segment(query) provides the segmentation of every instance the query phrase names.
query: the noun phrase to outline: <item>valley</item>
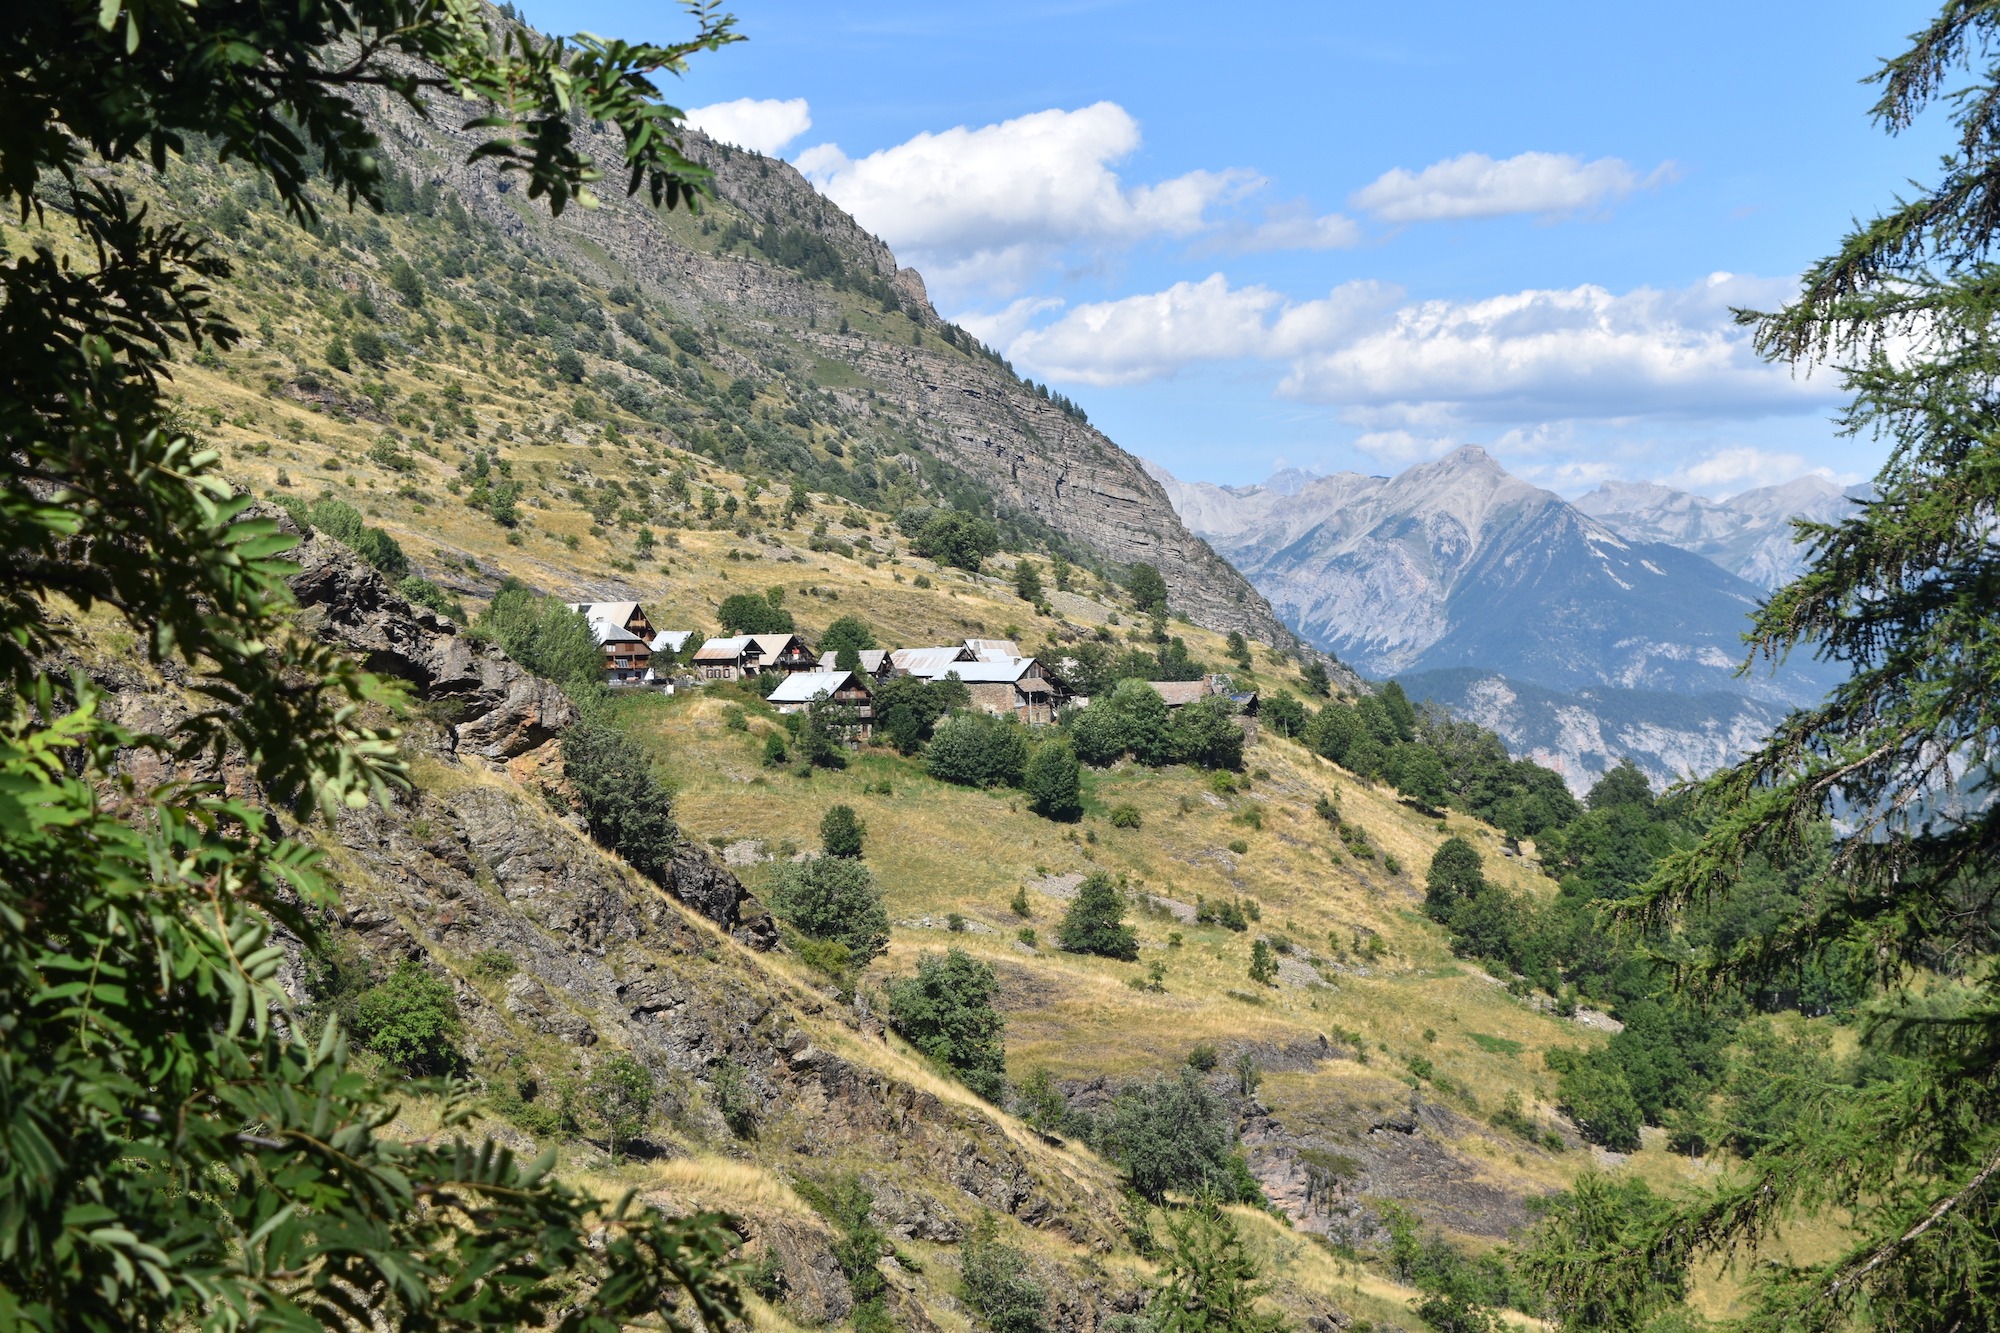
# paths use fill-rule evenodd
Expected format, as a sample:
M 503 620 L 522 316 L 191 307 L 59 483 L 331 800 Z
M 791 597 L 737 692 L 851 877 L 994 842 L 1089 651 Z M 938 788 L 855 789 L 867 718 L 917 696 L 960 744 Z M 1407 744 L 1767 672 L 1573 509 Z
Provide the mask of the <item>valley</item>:
M 1680 496 L 1607 490 L 1584 508 L 1522 482 L 1470 445 L 1395 478 L 1286 475 L 1259 489 L 1184 483 L 1142 462 L 931 305 L 923 278 L 783 161 L 687 135 L 714 188 L 698 212 L 615 196 L 553 216 L 450 110 L 355 92 L 382 155 L 381 207 L 302 209 L 215 137 L 51 182 L 48 209 L 0 219 L 0 251 L 52 283 L 105 258 L 88 227 L 122 190 L 156 223 L 216 238 L 174 316 L 204 337 L 132 336 L 140 408 L 44 395 L 93 455 L 32 447 L 50 477 L 88 455 L 175 496 L 195 551 L 129 491 L 89 492 L 103 534 L 65 526 L 85 482 L 26 475 L 10 514 L 45 581 L 10 600 L 19 713 L 0 810 L 31 871 L 0 905 L 43 939 L 12 982 L 81 1035 L 64 1059 L 109 1059 L 111 1018 L 230 1075 L 180 1104 L 212 1156 L 168 1183 L 128 1141 L 160 1142 L 168 1064 L 63 1083 L 87 1091 L 115 1204 L 191 1208 L 202 1260 L 331 1324 L 392 1326 L 448 1296 L 488 1325 L 508 1288 L 516 1325 L 943 1333 L 1339 1333 L 1553 1327 L 1564 1228 L 1611 1223 L 1610 1254 L 1684 1192 L 1726 1182 L 1814 1098 L 1870 1087 L 1879 1056 L 1849 1022 L 1868 996 L 1856 967 L 1821 958 L 1714 1006 L 1677 993 L 1662 962 L 1740 955 L 1783 933 L 1831 875 L 1827 829 L 1738 869 L 1743 896 L 1656 920 L 1648 885 L 1716 819 L 1666 786 L 1729 761 L 1829 679 L 1812 667 L 1738 677 L 1742 625 L 1786 567 L 1772 516 L 1825 495 L 1755 497 L 1720 518 Z M 1750 1310 L 1742 1274 L 1705 1259 L 1649 1269 L 1632 1299 L 1666 1333 Z M 134 1240 L 148 1283 L 106 1278 L 111 1306 L 180 1292 L 169 1326 L 220 1308 Z M 1845 1218 L 1750 1238 L 1745 1259 L 1817 1260 L 1846 1241 Z M 185 970 L 62 955 L 99 922 L 119 947 L 183 946 Z M 109 894 L 43 931 L 85 840 Z M 116 1206 L 92 1204 L 51 1224 L 83 1248 L 125 1245 Z M 600 159 L 619 154 L 615 118 L 565 113 L 550 123 Z M 334 1220 L 351 1167 L 373 1213 L 351 1238 Z M 78 334 L 77 383 L 114 353 Z

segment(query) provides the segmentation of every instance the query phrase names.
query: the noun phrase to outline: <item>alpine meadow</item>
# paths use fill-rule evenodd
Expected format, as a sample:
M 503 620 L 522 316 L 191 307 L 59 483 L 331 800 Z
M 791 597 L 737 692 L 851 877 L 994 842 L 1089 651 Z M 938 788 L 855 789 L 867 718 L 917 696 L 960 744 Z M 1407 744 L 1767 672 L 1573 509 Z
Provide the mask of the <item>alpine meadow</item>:
M 1945 148 L 1876 214 L 1750 306 L 1652 294 L 1605 318 L 1620 339 L 1683 337 L 1668 397 L 1516 428 L 1518 338 L 1562 341 L 1583 316 L 1459 301 L 1460 258 L 1402 289 L 1369 274 L 1443 228 L 1470 254 L 1522 218 L 1522 250 L 1624 225 L 1698 168 L 1528 153 L 1392 170 L 1317 218 L 1244 167 L 1126 185 L 1203 140 L 1167 115 L 1145 147 L 1113 102 L 944 128 L 1037 90 L 969 78 L 944 110 L 928 69 L 883 88 L 882 51 L 1004 66 L 1022 15 L 684 5 L 655 42 L 551 33 L 596 0 L 46 0 L 0 17 L 0 562 L 0 1332 L 502 1330 L 921 1333 L 1940 1332 L 2000 1328 L 2000 273 L 2000 6 L 1952 1 L 1867 76 L 1875 132 Z M 1731 355 L 1730 385 L 1811 385 L 1819 435 L 1871 458 L 1869 476 L 1662 465 L 1588 432 L 1724 432 L 1726 392 L 1686 368 Z M 1233 461 L 1304 420 L 1408 469 L 1395 478 L 1317 463 L 1239 487 Z M 853 145 L 919 107 L 937 126 L 850 158 L 793 102 L 688 95 L 772 82 L 809 48 L 817 98 Z M 1372 397 L 1399 342 L 1464 334 L 1477 390 Z M 1129 99 L 1141 27 L 1191 41 L 1193 14 L 1117 7 L 1042 23 L 1123 24 L 1100 73 Z M 1138 457 L 1268 370 L 1274 403 L 1165 467 Z M 1395 64 L 1357 16 L 1298 15 L 1300 45 Z M 1560 370 L 1604 393 L 1612 361 L 1564 351 Z M 1176 263 L 1217 276 L 1119 296 Z M 1419 46 L 1445 21 L 1374 15 Z

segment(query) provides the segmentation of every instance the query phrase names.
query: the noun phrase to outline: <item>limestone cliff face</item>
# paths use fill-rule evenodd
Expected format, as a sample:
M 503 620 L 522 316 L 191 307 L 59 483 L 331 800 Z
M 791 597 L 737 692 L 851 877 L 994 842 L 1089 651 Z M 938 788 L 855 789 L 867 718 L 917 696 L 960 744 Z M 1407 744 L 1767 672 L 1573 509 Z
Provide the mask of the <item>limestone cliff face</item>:
M 777 358 L 803 351 L 851 371 L 858 385 L 834 390 L 842 408 L 864 423 L 929 451 L 982 481 L 1003 508 L 1031 516 L 1120 566 L 1143 561 L 1158 567 L 1169 585 L 1171 606 L 1202 625 L 1288 646 L 1299 642 L 1247 580 L 1183 524 L 1160 485 L 1136 458 L 1088 425 L 1032 392 L 1005 367 L 927 336 L 919 347 L 842 327 L 835 289 L 763 259 L 702 247 L 684 215 L 664 216 L 610 187 L 601 209 L 572 208 L 553 220 L 490 164 L 466 165 L 477 137 L 453 129 L 465 117 L 455 106 L 441 106 L 429 121 L 400 105 L 377 101 L 371 109 L 390 159 L 414 178 L 446 189 L 506 238 L 595 286 L 631 285 L 651 303 L 695 324 L 725 330 L 711 358 L 732 372 L 770 378 Z M 715 218 L 800 229 L 832 247 L 851 271 L 886 283 L 900 295 L 906 315 L 940 333 L 946 326 L 928 302 L 922 279 L 785 163 L 726 148 L 690 131 L 687 151 L 715 171 Z M 585 129 L 578 136 L 599 160 L 617 161 L 618 147 L 608 136 Z

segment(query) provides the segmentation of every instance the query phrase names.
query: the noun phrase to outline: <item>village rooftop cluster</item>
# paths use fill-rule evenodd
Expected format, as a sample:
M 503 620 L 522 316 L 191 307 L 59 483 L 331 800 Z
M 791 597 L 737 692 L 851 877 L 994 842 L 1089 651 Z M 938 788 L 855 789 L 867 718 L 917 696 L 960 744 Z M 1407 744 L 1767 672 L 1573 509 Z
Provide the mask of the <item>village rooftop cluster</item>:
M 694 630 L 656 629 L 640 602 L 572 602 L 570 609 L 584 616 L 602 653 L 605 681 L 614 687 L 663 689 L 668 692 L 710 681 L 733 681 L 774 674 L 782 677 L 765 698 L 782 713 L 803 713 L 824 700 L 842 708 L 865 736 L 872 727 L 874 686 L 892 677 L 903 676 L 935 681 L 954 676 L 967 690 L 973 708 L 1030 725 L 1053 723 L 1061 707 L 1089 703 L 1065 685 L 1061 663 L 1047 664 L 1027 654 L 1013 640 L 972 638 L 954 645 L 858 650 L 859 670 L 839 668 L 834 650 L 818 654 L 797 633 L 763 633 L 699 640 Z M 1213 695 L 1228 695 L 1244 718 L 1256 716 L 1257 694 L 1235 692 L 1226 674 L 1195 681 L 1149 682 L 1172 710 Z

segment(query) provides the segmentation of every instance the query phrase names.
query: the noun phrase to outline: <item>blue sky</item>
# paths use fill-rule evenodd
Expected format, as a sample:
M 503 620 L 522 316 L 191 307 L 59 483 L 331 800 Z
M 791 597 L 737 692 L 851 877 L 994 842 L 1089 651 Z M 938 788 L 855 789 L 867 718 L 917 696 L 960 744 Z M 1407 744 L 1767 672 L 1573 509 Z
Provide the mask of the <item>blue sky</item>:
M 1684 0 L 1678 6 L 1282 3 L 1240 9 L 1165 3 L 860 4 L 743 0 L 734 7 L 748 41 L 702 60 L 672 96 L 723 137 L 787 157 L 923 272 L 937 307 L 1007 353 L 1018 369 L 1073 396 L 1116 441 L 1188 478 L 1249 483 L 1282 465 L 1389 473 L 1465 442 L 1485 444 L 1513 471 L 1572 495 L 1607 477 L 1658 479 L 1718 496 L 1817 469 L 1848 481 L 1873 471 L 1880 445 L 1836 438 L 1827 421 L 1837 386 L 1757 363 L 1727 307 L 1780 303 L 1800 270 L 1937 160 L 1944 138 L 1935 123 L 1895 140 L 1873 128 L 1864 76 L 1932 13 L 1931 4 Z M 635 0 L 529 0 L 526 16 L 541 29 L 658 38 L 686 31 L 677 7 Z

